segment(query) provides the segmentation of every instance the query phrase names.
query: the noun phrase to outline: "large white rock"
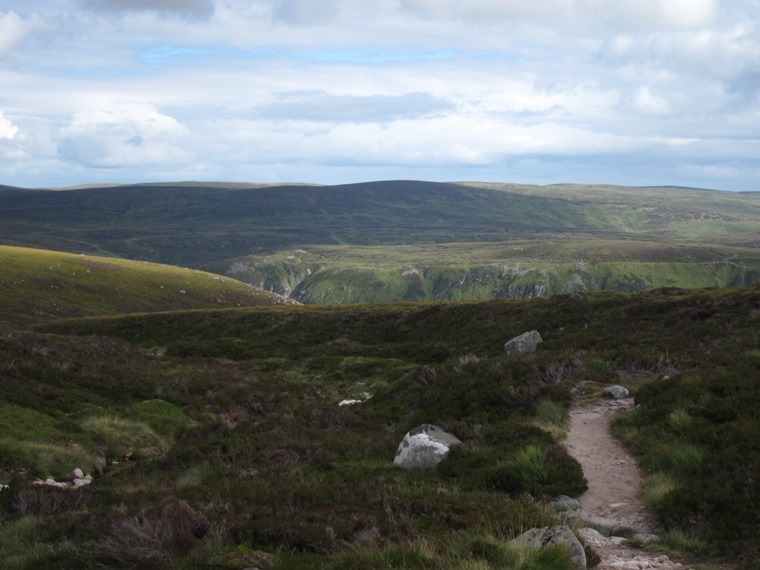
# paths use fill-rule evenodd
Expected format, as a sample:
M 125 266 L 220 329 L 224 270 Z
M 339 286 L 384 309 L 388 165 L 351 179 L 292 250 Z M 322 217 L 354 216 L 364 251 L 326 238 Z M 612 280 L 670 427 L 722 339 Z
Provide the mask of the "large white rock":
M 431 468 L 437 466 L 448 454 L 451 447 L 462 443 L 459 439 L 437 426 L 429 424 L 422 424 L 407 433 L 399 446 L 393 464 L 406 468 Z
M 618 385 L 613 385 L 605 389 L 604 394 L 606 397 L 614 399 L 620 399 L 627 398 L 630 394 L 628 389 L 622 386 Z
M 528 352 L 535 352 L 539 343 L 541 343 L 542 339 L 538 331 L 533 330 L 522 334 L 509 340 L 504 346 L 504 349 L 507 354 L 520 354 Z

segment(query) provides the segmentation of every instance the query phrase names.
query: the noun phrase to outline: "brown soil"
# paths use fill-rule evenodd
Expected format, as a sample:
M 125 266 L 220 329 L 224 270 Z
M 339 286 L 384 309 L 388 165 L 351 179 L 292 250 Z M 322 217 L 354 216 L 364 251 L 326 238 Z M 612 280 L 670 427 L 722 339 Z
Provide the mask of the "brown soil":
M 570 454 L 580 462 L 589 485 L 588 491 L 579 498 L 583 510 L 594 515 L 615 519 L 633 526 L 648 534 L 657 534 L 659 530 L 655 520 L 645 508 L 639 497 L 642 479 L 635 460 L 621 444 L 611 436 L 609 427 L 613 417 L 619 411 L 633 406 L 633 398 L 619 400 L 600 400 L 588 405 L 575 407 L 570 414 L 570 428 L 565 443 Z M 622 545 L 623 539 L 603 537 L 594 531 L 580 530 L 581 534 L 600 556 L 602 561 L 597 568 L 601 570 L 640 570 L 652 568 L 670 569 L 689 568 L 687 564 L 671 560 L 664 555 Z

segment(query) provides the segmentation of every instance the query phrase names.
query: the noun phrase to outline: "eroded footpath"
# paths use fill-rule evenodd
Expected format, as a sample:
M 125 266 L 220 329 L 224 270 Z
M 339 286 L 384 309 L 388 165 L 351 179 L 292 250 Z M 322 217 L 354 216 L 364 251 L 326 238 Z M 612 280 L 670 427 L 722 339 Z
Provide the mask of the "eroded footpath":
M 588 481 L 589 490 L 579 498 L 581 510 L 567 512 L 568 519 L 574 519 L 587 543 L 591 544 L 602 559 L 597 568 L 601 570 L 621 569 L 626 570 L 644 570 L 649 568 L 670 569 L 685 569 L 689 567 L 660 554 L 648 552 L 638 548 L 625 546 L 625 540 L 633 538 L 638 542 L 653 541 L 659 531 L 655 520 L 646 510 L 640 498 L 642 478 L 635 460 L 628 452 L 610 433 L 610 424 L 616 413 L 633 406 L 633 398 L 615 400 L 605 399 L 572 408 L 570 415 L 570 430 L 564 443 L 570 454 L 578 460 Z

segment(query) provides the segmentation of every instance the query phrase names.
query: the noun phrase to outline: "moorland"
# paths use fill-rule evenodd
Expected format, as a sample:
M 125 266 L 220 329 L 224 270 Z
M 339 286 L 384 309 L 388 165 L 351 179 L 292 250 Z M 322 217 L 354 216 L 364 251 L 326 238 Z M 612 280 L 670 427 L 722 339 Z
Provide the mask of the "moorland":
M 61 191 L 0 189 L 2 240 L 8 246 L 0 252 L 0 485 L 0 558 L 5 568 L 95 568 L 568 569 L 573 567 L 562 549 L 531 551 L 509 545 L 523 530 L 559 521 L 546 502 L 559 494 L 578 496 L 587 486 L 580 466 L 561 445 L 571 402 L 596 397 L 609 384 L 624 384 L 633 390 L 638 407 L 619 416 L 613 430 L 637 457 L 644 474 L 644 498 L 664 529 L 654 547 L 690 564 L 722 561 L 757 570 L 760 557 L 760 449 L 760 287 L 752 285 L 758 200 L 753 196 L 684 189 L 629 190 L 571 186 L 560 200 L 549 187 L 442 186 L 398 187 L 398 205 L 381 189 L 361 195 L 366 207 L 352 210 L 338 195 L 320 211 L 315 201 L 292 213 L 282 202 L 300 204 L 319 187 L 252 188 L 249 197 L 262 190 L 270 203 L 236 219 L 232 202 L 214 199 L 249 190 L 239 187 L 165 186 L 83 189 Z M 127 260 L 141 259 L 200 268 L 218 262 L 240 263 L 254 250 L 282 263 L 293 250 L 401 267 L 423 253 L 481 266 L 506 262 L 499 252 L 515 250 L 535 264 L 582 253 L 616 263 L 682 263 L 746 265 L 745 279 L 706 289 L 663 288 L 647 291 L 566 292 L 534 298 L 410 302 L 300 305 L 213 274 Z M 404 433 L 424 422 L 439 425 L 463 441 L 435 470 L 401 470 L 392 461 Z M 545 338 L 536 353 L 505 354 L 504 341 L 534 328 Z M 75 467 L 92 475 L 92 483 L 76 489 L 37 484 L 37 480 L 69 481 Z M 546 224 L 519 230 L 505 229 L 532 219 Z M 582 216 L 601 227 L 572 228 Z M 402 211 L 410 233 L 398 231 Z M 343 226 L 332 216 L 345 209 Z M 593 263 L 590 257 L 566 263 Z
M 35 190 L 0 187 L 0 243 L 155 262 L 209 270 L 306 303 L 324 303 L 480 299 L 532 296 L 604 290 L 635 292 L 661 287 L 720 287 L 752 284 L 760 280 L 760 199 L 756 193 L 737 193 L 681 188 L 638 188 L 568 185 L 541 186 L 483 183 L 452 184 L 412 181 L 387 181 L 335 186 L 174 183 L 78 188 L 66 190 Z

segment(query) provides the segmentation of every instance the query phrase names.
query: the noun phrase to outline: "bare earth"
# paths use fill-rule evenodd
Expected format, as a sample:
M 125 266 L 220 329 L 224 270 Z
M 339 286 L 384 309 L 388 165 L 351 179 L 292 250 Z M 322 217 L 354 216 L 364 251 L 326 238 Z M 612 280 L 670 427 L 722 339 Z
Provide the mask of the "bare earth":
M 619 411 L 633 406 L 633 398 L 618 400 L 599 400 L 592 404 L 574 408 L 570 414 L 570 430 L 564 443 L 570 454 L 580 462 L 589 485 L 588 491 L 579 498 L 583 510 L 594 515 L 618 520 L 635 527 L 648 534 L 658 534 L 659 530 L 654 519 L 646 510 L 639 497 L 642 481 L 636 462 L 626 449 L 611 436 L 609 427 L 613 417 Z M 622 539 L 614 537 L 604 537 L 589 529 L 582 529 L 581 533 L 601 557 L 602 561 L 597 568 L 601 570 L 642 570 L 652 568 L 668 569 L 689 568 L 683 564 L 670 560 L 667 556 L 621 545 Z

